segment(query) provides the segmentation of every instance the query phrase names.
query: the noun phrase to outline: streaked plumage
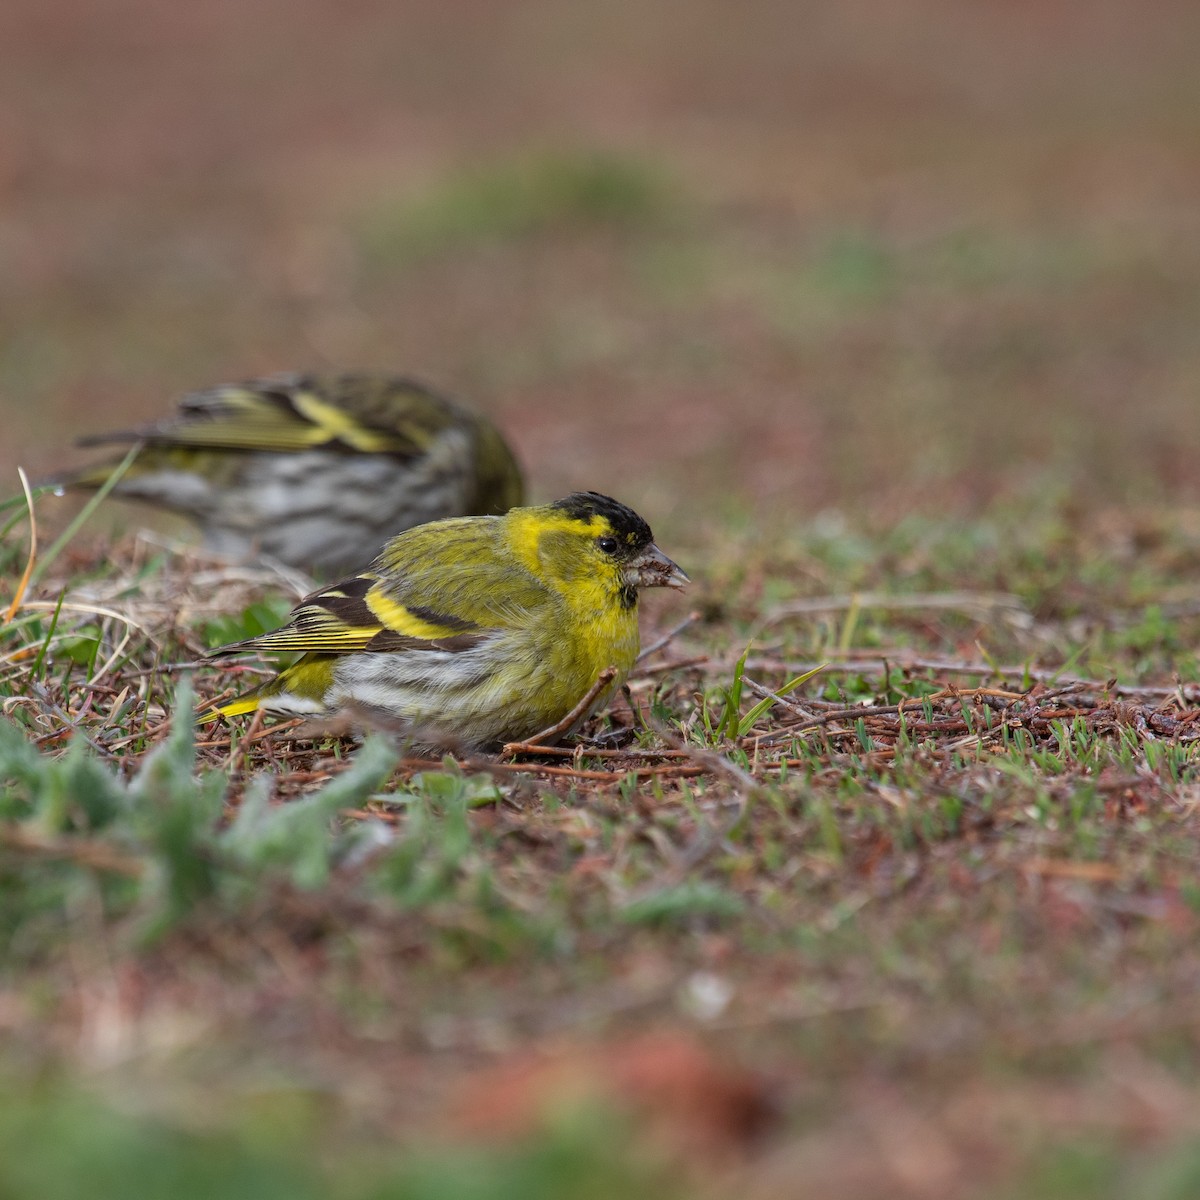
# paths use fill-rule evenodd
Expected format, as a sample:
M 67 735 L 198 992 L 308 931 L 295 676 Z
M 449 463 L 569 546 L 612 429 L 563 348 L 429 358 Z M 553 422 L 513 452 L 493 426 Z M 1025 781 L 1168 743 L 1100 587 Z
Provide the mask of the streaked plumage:
M 323 575 L 350 570 L 371 559 L 391 535 L 414 525 L 451 516 L 501 513 L 522 502 L 523 486 L 519 468 L 500 434 L 484 417 L 408 379 L 360 374 L 280 376 L 198 392 L 182 397 L 177 415 L 145 428 L 87 438 L 82 445 L 143 442 L 144 447 L 113 493 L 176 511 L 199 523 L 210 549 L 240 560 L 263 555 Z M 52 480 L 61 487 L 96 488 L 108 478 L 114 460 Z
M 654 545 L 648 525 L 634 511 L 598 493 L 577 493 L 550 505 L 513 509 L 504 516 L 451 519 L 414 528 L 395 537 L 366 571 L 306 597 L 281 629 L 212 652 L 219 656 L 248 652 L 303 652 L 303 657 L 257 691 L 214 710 L 229 717 L 261 708 L 278 715 L 348 716 L 352 723 L 401 730 L 423 745 L 473 749 L 524 737 L 553 725 L 572 711 L 606 666 L 617 668 L 616 688 L 635 663 L 639 646 L 637 600 L 640 587 L 685 585 L 688 577 Z

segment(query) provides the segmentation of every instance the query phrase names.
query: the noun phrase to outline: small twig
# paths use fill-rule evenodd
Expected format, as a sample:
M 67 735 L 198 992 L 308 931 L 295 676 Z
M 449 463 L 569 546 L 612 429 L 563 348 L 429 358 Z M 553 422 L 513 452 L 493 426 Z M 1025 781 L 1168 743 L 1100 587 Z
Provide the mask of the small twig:
M 923 697 L 913 697 L 893 705 L 862 705 L 833 709 L 816 716 L 805 715 L 801 722 L 780 729 L 772 733 L 756 735 L 749 739 L 755 748 L 788 738 L 810 729 L 820 727 L 838 720 L 857 720 L 863 718 L 897 715 L 922 708 L 925 704 L 947 699 L 982 697 L 991 697 L 1016 701 L 1029 699 L 1028 693 L 1020 693 L 991 688 L 977 688 L 967 689 L 947 688 Z
M 57 601 L 30 600 L 20 606 L 27 611 L 53 611 L 57 610 L 112 619 L 137 630 L 148 638 L 152 637 L 151 631 L 127 613 L 99 605 L 85 602 L 64 602 L 60 605 Z
M 686 762 L 671 763 L 660 767 L 636 767 L 624 772 L 582 769 L 534 763 L 508 763 L 478 756 L 458 757 L 448 755 L 442 759 L 424 758 L 403 758 L 396 765 L 396 771 L 443 771 L 449 759 L 462 771 L 473 771 L 504 775 L 541 774 L 553 777 L 577 779 L 612 783 L 620 780 L 624 775 L 635 774 L 639 779 L 688 777 L 708 773 L 701 766 Z
M 227 770 L 232 770 L 237 752 L 245 745 L 250 745 L 254 743 L 263 729 L 263 725 L 266 714 L 262 708 L 256 708 L 243 737 L 238 737 L 231 733 L 229 751 L 223 766 Z
M 258 742 L 278 734 L 294 730 L 304 724 L 307 718 L 301 717 L 296 717 L 260 730 L 252 735 L 248 734 L 238 739 L 240 745 Z M 199 741 L 195 743 L 196 749 L 224 749 L 232 746 L 233 740 L 232 734 L 228 740 L 223 738 L 206 741 Z
M 770 699 L 776 704 L 804 720 L 811 718 L 812 714 L 803 710 L 793 702 L 764 687 L 743 674 L 742 680 L 743 686 L 762 699 Z
M 636 662 L 640 663 L 662 649 L 681 633 L 700 620 L 702 614 L 697 610 L 692 612 L 681 622 L 646 648 L 642 650 Z
M 95 669 L 92 674 L 92 683 L 101 678 L 118 662 L 132 638 L 132 634 L 127 626 L 124 636 L 112 653 L 101 666 Z
M 1006 609 L 1029 616 L 1028 609 L 1018 596 L 1007 593 L 975 593 L 960 591 L 956 592 L 934 593 L 892 594 L 879 592 L 865 592 L 800 599 L 779 607 L 764 615 L 762 624 L 764 628 L 784 618 L 822 612 L 835 612 L 858 608 L 894 610 L 923 609 L 975 612 L 992 612 L 998 609 Z
M 159 674 L 169 674 L 182 670 L 187 670 L 211 666 L 211 663 L 201 659 L 169 663 L 157 663 L 150 667 L 126 670 L 123 674 L 123 678 L 139 678 Z M 94 686 L 95 682 L 94 678 L 74 685 L 88 691 Z M 104 690 L 102 685 L 98 685 L 95 690 Z M 263 674 L 269 673 L 264 669 Z
M 648 666 L 641 666 L 638 675 L 639 679 L 646 679 L 652 676 L 666 674 L 674 670 L 683 669 L 704 665 L 709 662 L 709 655 L 700 655 L 689 658 Z
M 894 658 L 891 662 L 892 669 L 911 670 L 928 670 L 942 673 L 1027 679 L 1033 682 L 1057 685 L 1061 690 L 1095 690 L 1116 695 L 1166 697 L 1182 695 L 1185 700 L 1200 701 L 1200 685 L 1146 686 L 1113 684 L 1109 681 L 1062 675 L 1061 670 L 1032 668 L 1024 665 L 1000 665 L 918 658 Z M 834 650 L 828 652 L 831 656 L 846 659 L 841 663 L 826 666 L 829 673 L 862 671 L 865 664 L 879 661 L 878 650 L 865 654 L 858 650 L 844 655 Z M 798 663 L 781 659 L 749 659 L 746 664 L 747 669 L 798 673 L 821 665 L 815 661 Z
M 553 725 L 525 739 L 521 742 L 505 744 L 502 753 L 511 754 L 521 749 L 536 748 L 543 742 L 559 737 L 587 715 L 598 698 L 617 676 L 617 669 L 611 666 L 602 669 L 596 679 L 581 699 L 566 715 Z
M 672 759 L 690 757 L 686 752 L 674 750 L 657 750 L 645 749 L 631 750 L 592 748 L 583 743 L 568 747 L 538 745 L 525 742 L 507 744 L 504 750 L 516 753 L 524 751 L 547 756 L 595 758 L 610 760 L 623 760 L 633 762 L 638 759 Z
M 139 740 L 144 740 L 151 743 L 158 737 L 168 732 L 171 725 L 171 721 L 165 720 L 154 726 L 142 729 L 135 733 L 126 735 L 105 744 L 105 749 L 110 751 L 125 747 Z
M 659 767 L 646 767 L 630 768 L 625 772 L 579 769 L 531 763 L 498 763 L 484 764 L 485 769 L 509 773 L 535 773 L 558 777 L 600 781 L 615 782 L 624 775 L 633 774 L 639 779 L 684 777 L 697 776 L 711 773 L 708 769 L 698 764 L 684 762 L 669 764 Z

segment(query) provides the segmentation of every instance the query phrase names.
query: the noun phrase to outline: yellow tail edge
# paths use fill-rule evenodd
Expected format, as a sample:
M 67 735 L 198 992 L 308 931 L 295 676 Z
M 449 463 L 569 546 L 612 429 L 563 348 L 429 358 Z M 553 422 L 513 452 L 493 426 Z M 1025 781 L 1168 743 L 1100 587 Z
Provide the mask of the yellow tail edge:
M 259 699 L 255 694 L 251 694 L 233 699 L 223 704 L 208 709 L 196 715 L 196 724 L 203 724 L 221 717 L 234 717 L 253 712 L 259 707 Z

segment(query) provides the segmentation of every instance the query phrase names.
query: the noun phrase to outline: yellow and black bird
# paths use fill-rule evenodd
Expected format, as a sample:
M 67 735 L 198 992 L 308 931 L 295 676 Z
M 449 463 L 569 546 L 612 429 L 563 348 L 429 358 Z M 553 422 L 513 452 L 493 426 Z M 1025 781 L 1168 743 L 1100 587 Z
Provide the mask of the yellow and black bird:
M 649 526 L 634 511 L 606 496 L 586 491 L 543 506 L 515 508 L 502 516 L 457 518 L 423 525 L 395 536 L 366 571 L 306 597 L 281 629 L 212 651 L 215 657 L 258 651 L 304 655 L 263 686 L 204 715 L 234 716 L 260 709 L 282 716 L 342 717 L 359 726 L 377 725 L 407 734 L 415 744 L 460 749 L 485 748 L 532 735 L 569 717 L 607 666 L 616 668 L 616 676 L 590 707 L 603 703 L 632 667 L 639 653 L 638 596 L 642 587 L 684 587 L 688 576 L 654 544 Z
M 80 444 L 140 443 L 142 448 L 113 493 L 179 512 L 200 525 L 208 548 L 241 561 L 262 555 L 323 576 L 355 569 L 378 552 L 388 537 L 406 528 L 446 517 L 503 513 L 523 500 L 521 470 L 500 433 L 483 416 L 409 379 L 366 374 L 294 374 L 223 386 L 183 396 L 175 416 L 140 429 L 85 438 Z M 106 481 L 117 463 L 109 461 L 50 481 L 61 488 L 97 488 Z

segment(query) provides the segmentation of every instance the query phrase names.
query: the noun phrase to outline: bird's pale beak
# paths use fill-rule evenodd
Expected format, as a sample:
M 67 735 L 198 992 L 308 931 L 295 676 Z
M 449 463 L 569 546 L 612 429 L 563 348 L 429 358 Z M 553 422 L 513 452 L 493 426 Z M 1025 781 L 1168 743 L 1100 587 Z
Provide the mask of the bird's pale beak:
M 651 543 L 635 558 L 629 562 L 624 572 L 626 582 L 640 588 L 665 586 L 680 589 L 687 585 L 690 581 L 685 572 L 673 561 L 664 554 L 655 544 Z

